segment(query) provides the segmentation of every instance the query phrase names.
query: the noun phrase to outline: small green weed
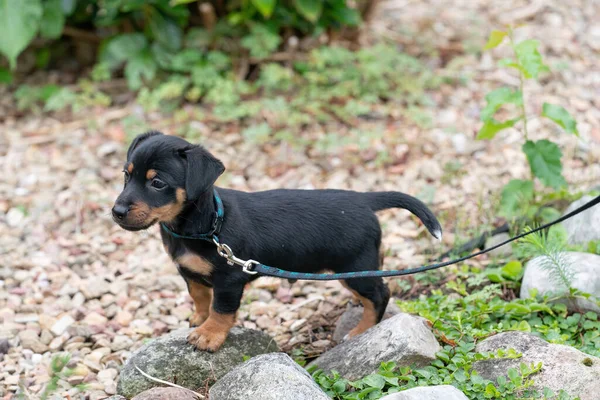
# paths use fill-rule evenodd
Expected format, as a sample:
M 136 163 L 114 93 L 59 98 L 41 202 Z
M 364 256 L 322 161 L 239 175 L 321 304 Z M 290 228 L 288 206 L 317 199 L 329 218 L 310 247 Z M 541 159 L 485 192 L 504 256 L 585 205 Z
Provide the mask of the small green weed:
M 523 135 L 525 140 L 522 149 L 526 156 L 530 167 L 532 178 L 527 180 L 512 180 L 503 188 L 500 206 L 501 214 L 508 217 L 523 215 L 524 208 L 528 208 L 531 215 L 536 212 L 537 208 L 524 206 L 534 203 L 534 177 L 546 186 L 557 190 L 565 187 L 567 183 L 562 174 L 562 152 L 556 144 L 546 139 L 535 141 L 529 140 L 528 123 L 528 116 L 524 99 L 524 89 L 525 81 L 529 79 L 537 79 L 540 74 L 549 71 L 538 50 L 539 41 L 530 39 L 515 43 L 513 31 L 510 27 L 507 31 L 492 31 L 484 50 L 492 49 L 498 46 L 507 38 L 513 52 L 513 57 L 501 60 L 499 66 L 516 70 L 520 83 L 519 88 L 502 87 L 494 90 L 486 95 L 487 104 L 481 113 L 481 120 L 485 123 L 478 133 L 477 139 L 492 139 L 501 131 L 521 123 Z M 578 135 L 577 123 L 564 107 L 544 102 L 541 116 L 551 120 L 561 127 L 565 132 Z M 499 114 L 512 116 L 500 122 L 495 117 Z M 509 111 L 502 110 L 508 106 Z

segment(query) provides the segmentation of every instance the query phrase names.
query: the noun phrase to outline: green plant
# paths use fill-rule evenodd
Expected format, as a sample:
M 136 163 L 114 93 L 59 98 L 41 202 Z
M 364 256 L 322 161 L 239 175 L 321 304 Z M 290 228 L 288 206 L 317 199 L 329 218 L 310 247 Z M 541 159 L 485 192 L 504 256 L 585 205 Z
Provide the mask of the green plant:
M 46 66 L 52 55 L 51 41 L 61 38 L 66 28 L 72 33 L 72 28 L 89 35 L 98 35 L 103 42 L 99 49 L 99 60 L 103 66 L 113 70 L 123 67 L 131 89 L 139 89 L 143 81 L 152 81 L 159 71 L 169 71 L 172 67 L 169 62 L 175 57 L 185 57 L 192 62 L 209 49 L 225 49 L 234 58 L 245 58 L 247 53 L 256 60 L 264 59 L 277 50 L 282 41 L 282 34 L 286 37 L 291 33 L 300 36 L 318 34 L 327 29 L 337 29 L 357 26 L 361 21 L 360 12 L 355 8 L 348 7 L 345 0 L 296 0 L 288 2 L 273 0 L 259 0 L 228 2 L 224 8 L 221 1 L 203 2 L 202 7 L 209 18 L 200 18 L 197 0 L 119 0 L 98 2 L 91 0 L 24 0 L 20 2 L 0 0 L 0 54 L 7 58 L 11 69 L 16 68 L 18 55 L 38 36 L 46 41 L 39 62 L 40 67 Z M 2 70 L 1 81 L 11 81 L 11 76 L 7 70 Z M 181 51 L 186 47 L 196 49 L 195 53 Z M 203 29 L 196 28 L 201 20 Z
M 511 180 L 502 191 L 501 213 L 508 217 L 513 217 L 522 212 L 523 205 L 531 203 L 534 198 L 534 177 L 546 186 L 555 189 L 559 189 L 567 185 L 562 173 L 561 150 L 556 144 L 549 140 L 545 139 L 534 141 L 529 138 L 528 121 L 530 117 L 527 113 L 524 97 L 524 88 L 526 80 L 538 78 L 541 73 L 548 72 L 549 68 L 545 65 L 538 50 L 539 41 L 529 39 L 516 43 L 514 39 L 513 31 L 510 27 L 507 31 L 500 31 L 496 30 L 492 32 L 484 50 L 492 49 L 498 46 L 507 38 L 513 52 L 513 57 L 501 60 L 498 65 L 516 70 L 520 83 L 518 88 L 502 87 L 494 90 L 486 95 L 487 104 L 481 113 L 481 119 L 484 123 L 477 136 L 478 139 L 492 139 L 502 130 L 521 124 L 524 140 L 522 149 L 526 156 L 530 167 L 532 178 L 528 180 Z M 563 106 L 547 103 L 543 103 L 541 116 L 550 119 L 560 126 L 565 132 L 578 135 L 577 123 Z M 509 118 L 500 121 L 495 118 L 499 114 L 507 115 L 505 111 L 506 106 L 510 106 Z
M 48 371 L 50 379 L 39 396 L 39 400 L 46 400 L 59 389 L 59 382 L 64 381 L 73 374 L 73 369 L 69 368 L 68 364 L 71 358 L 70 353 L 58 353 L 53 356 L 48 367 Z M 81 384 L 74 387 L 80 390 L 84 390 L 86 386 L 85 384 Z M 21 390 L 21 396 L 24 397 L 28 392 L 23 387 Z M 30 398 L 28 394 L 28 398 Z
M 400 367 L 393 363 L 383 363 L 378 372 L 357 381 L 348 381 L 336 373 L 326 374 L 321 371 L 312 371 L 315 380 L 333 399 L 377 399 L 387 394 L 417 386 L 450 384 L 460 389 L 470 399 L 572 399 L 566 392 L 554 393 L 547 388 L 538 393 L 532 389 L 536 373 L 543 366 L 522 364 L 516 369 L 508 369 L 506 377 L 500 377 L 495 383 L 484 379 L 477 373 L 476 362 L 493 358 L 517 358 L 521 356 L 512 350 L 492 354 L 475 351 L 476 343 L 494 334 L 507 331 L 523 331 L 535 334 L 550 342 L 569 345 L 595 356 L 600 355 L 600 323 L 595 313 L 569 313 L 565 305 L 554 301 L 566 296 L 587 296 L 573 291 L 557 297 L 536 299 L 535 294 L 527 299 L 503 300 L 500 285 L 488 282 L 495 275 L 462 265 L 456 272 L 457 278 L 447 283 L 445 290 L 437 289 L 412 301 L 399 302 L 398 306 L 405 312 L 417 314 L 430 321 L 434 334 L 443 345 L 443 350 L 437 354 L 437 359 L 424 368 Z M 512 261 L 495 272 L 502 283 L 518 280 L 523 270 L 519 261 Z M 452 296 L 448 295 L 447 290 L 454 292 Z
M 540 263 L 540 267 L 547 272 L 554 281 L 558 287 L 562 287 L 562 293 L 571 288 L 574 277 L 574 273 L 565 254 L 565 250 L 567 243 L 566 232 L 562 226 L 553 226 L 546 232 L 538 232 L 529 235 L 523 238 L 518 242 L 518 246 L 522 255 L 529 257 L 544 256 Z M 526 232 L 532 229 L 526 228 Z

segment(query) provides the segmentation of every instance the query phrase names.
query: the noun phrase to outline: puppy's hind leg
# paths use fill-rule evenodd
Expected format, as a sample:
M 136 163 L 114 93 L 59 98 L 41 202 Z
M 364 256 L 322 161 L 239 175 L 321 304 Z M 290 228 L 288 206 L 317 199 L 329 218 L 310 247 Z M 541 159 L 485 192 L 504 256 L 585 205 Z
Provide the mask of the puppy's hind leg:
M 343 281 L 344 286 L 348 288 L 363 305 L 364 309 L 362 318 L 356 327 L 349 332 L 348 337 L 350 338 L 363 333 L 368 329 L 380 322 L 385 312 L 390 296 L 389 291 L 382 278 L 359 278 L 357 279 L 350 279 Z

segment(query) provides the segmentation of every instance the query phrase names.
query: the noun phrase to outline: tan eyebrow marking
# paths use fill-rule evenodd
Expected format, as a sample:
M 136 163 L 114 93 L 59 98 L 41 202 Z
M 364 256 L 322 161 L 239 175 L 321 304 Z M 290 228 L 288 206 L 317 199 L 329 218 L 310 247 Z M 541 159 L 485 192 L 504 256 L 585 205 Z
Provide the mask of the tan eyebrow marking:
M 146 179 L 149 180 L 154 178 L 157 174 L 156 170 L 150 169 L 146 172 Z
M 129 174 L 131 174 L 133 170 L 134 166 L 133 163 L 129 163 L 128 167 L 127 165 L 127 170 Z

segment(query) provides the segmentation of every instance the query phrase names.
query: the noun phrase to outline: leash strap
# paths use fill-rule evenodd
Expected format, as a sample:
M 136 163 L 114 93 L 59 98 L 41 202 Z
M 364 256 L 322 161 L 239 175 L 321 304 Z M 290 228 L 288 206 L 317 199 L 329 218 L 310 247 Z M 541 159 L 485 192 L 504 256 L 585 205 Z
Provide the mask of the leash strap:
M 505 245 L 550 227 L 573 217 L 600 203 L 600 195 L 569 213 L 551 222 L 529 231 L 523 233 L 484 250 L 456 259 L 440 263 L 436 263 L 410 269 L 385 271 L 385 270 L 358 271 L 352 272 L 327 274 L 294 272 L 268 266 L 254 260 L 244 260 L 235 256 L 229 246 L 219 241 L 218 236 L 214 228 L 210 233 L 193 236 L 185 236 L 176 234 L 162 224 L 163 229 L 175 237 L 186 239 L 199 239 L 213 242 L 217 247 L 218 254 L 227 259 L 228 265 L 241 265 L 244 272 L 251 275 L 258 274 L 292 280 L 315 280 L 319 281 L 377 277 L 387 277 L 404 276 L 437 269 L 454 264 L 485 254 Z M 220 214 L 219 230 L 224 214 L 222 202 L 215 189 L 215 202 L 217 206 L 217 218 L 212 226 L 217 226 L 217 220 Z

